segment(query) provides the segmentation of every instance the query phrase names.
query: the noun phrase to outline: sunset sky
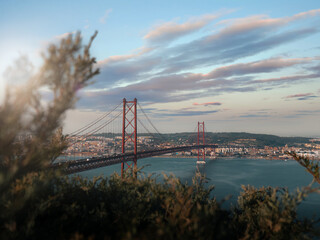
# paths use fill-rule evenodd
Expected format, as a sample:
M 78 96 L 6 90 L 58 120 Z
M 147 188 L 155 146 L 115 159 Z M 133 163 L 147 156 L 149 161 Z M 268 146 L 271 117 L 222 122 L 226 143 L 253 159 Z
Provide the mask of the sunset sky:
M 0 0 L 0 90 L 0 99 L 4 98 L 3 91 L 5 84 L 21 81 L 41 65 L 40 53 L 44 51 L 49 43 L 56 42 L 71 33 L 81 31 L 85 44 L 96 29 L 98 33 L 91 50 L 92 55 L 96 57 L 101 74 L 94 79 L 95 83 L 78 93 L 81 98 L 75 110 L 69 112 L 65 124 L 66 132 L 74 130 L 91 120 L 121 101 L 125 96 L 129 101 L 136 97 L 154 123 L 161 132 L 173 132 L 192 131 L 199 121 L 205 121 L 206 129 L 213 132 L 245 132 L 274 134 L 282 136 L 305 136 L 320 137 L 320 0 L 262 1 L 250 0 L 166 1 L 128 1 L 94 1 L 82 0 L 64 1 Z M 21 72 L 15 72 L 15 60 L 19 58 L 26 61 Z M 29 58 L 33 65 L 27 64 Z

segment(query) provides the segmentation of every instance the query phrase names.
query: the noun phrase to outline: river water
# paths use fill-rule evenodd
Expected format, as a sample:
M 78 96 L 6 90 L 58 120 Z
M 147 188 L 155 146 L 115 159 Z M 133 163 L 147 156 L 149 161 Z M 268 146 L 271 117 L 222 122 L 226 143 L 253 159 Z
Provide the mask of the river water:
M 287 187 L 292 193 L 299 187 L 307 186 L 312 180 L 312 176 L 308 173 L 296 161 L 290 160 L 287 161 L 279 160 L 249 159 L 229 158 L 221 158 L 219 159 L 207 159 L 205 165 L 200 166 L 200 171 L 205 174 L 208 179 L 208 185 L 214 185 L 215 187 L 213 194 L 219 201 L 223 199 L 228 195 L 232 195 L 230 199 L 222 205 L 226 208 L 236 204 L 237 198 L 241 189 L 241 185 L 251 185 L 257 187 L 265 186 L 282 187 Z M 142 172 L 146 174 L 153 173 L 157 176 L 160 183 L 163 180 L 162 173 L 168 174 L 173 174 L 181 179 L 181 181 L 191 183 L 196 171 L 197 167 L 195 158 L 173 158 L 156 157 L 152 158 L 147 158 L 138 160 L 138 167 L 143 167 Z M 311 217 L 315 214 L 320 218 L 320 194 L 312 194 L 298 207 L 298 214 L 302 217 Z M 90 178 L 101 175 L 108 176 L 115 172 L 120 173 L 120 164 L 90 170 L 80 173 L 80 175 Z M 316 182 L 313 186 L 317 186 Z

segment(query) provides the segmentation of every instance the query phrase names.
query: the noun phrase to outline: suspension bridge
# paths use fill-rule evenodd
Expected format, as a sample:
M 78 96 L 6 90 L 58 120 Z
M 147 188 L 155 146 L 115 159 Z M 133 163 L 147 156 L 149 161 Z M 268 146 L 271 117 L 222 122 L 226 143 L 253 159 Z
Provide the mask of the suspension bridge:
M 214 144 L 206 144 L 205 137 L 205 126 L 204 122 L 198 122 L 195 133 L 196 137 L 196 143 L 188 140 L 180 146 L 167 144 L 163 136 L 154 125 L 146 113 L 135 98 L 133 101 L 128 101 L 124 98 L 122 102 L 112 109 L 95 120 L 70 134 L 68 138 L 69 142 L 69 146 L 64 154 L 69 156 L 69 160 L 64 165 L 64 171 L 69 174 L 121 163 L 121 175 L 123 176 L 124 172 L 131 168 L 137 168 L 137 160 L 143 158 L 184 151 L 197 150 L 197 163 L 201 164 L 205 164 L 205 148 L 215 148 Z M 61 165 L 57 162 L 53 167 Z M 137 137 L 139 133 L 142 137 Z M 138 131 L 141 127 L 142 131 Z

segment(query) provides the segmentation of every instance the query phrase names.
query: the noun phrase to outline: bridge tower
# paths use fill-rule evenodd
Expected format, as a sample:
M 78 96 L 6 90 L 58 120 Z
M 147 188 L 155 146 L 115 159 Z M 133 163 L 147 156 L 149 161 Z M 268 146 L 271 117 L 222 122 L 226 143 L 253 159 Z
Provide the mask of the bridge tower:
M 122 178 L 125 171 L 126 171 L 133 166 L 135 171 L 137 167 L 137 101 L 136 97 L 133 101 L 127 101 L 125 97 L 123 100 L 123 116 L 122 137 L 122 154 L 126 154 L 126 142 L 127 144 L 131 143 L 131 148 L 133 144 L 134 161 L 130 164 L 127 163 L 129 162 L 122 162 L 121 167 L 121 176 Z
M 198 146 L 200 145 L 200 141 L 202 145 L 205 145 L 205 127 L 204 122 L 198 122 L 198 127 L 197 144 Z M 198 147 L 198 156 L 197 160 L 197 164 L 205 164 L 205 148 L 202 149 L 202 154 L 200 147 Z

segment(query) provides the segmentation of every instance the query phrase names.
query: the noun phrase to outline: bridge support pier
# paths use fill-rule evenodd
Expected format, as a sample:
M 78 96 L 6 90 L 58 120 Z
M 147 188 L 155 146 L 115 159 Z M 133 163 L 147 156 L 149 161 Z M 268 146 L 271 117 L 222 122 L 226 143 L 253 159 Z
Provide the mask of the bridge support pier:
M 127 101 L 124 97 L 123 102 L 123 116 L 122 137 L 122 154 L 126 154 L 126 144 L 131 144 L 131 148 L 133 144 L 134 161 L 130 164 L 124 161 L 124 157 L 121 166 L 121 176 L 123 179 L 124 173 L 124 172 L 131 168 L 133 164 L 134 175 L 135 173 L 136 175 L 137 165 L 137 101 L 136 97 L 133 101 Z
M 204 122 L 198 122 L 198 128 L 197 143 L 198 147 L 200 144 L 200 141 L 202 141 L 202 144 L 205 145 L 205 129 Z M 205 164 L 205 148 L 202 149 L 202 154 L 199 146 L 198 149 L 198 153 L 197 164 Z

